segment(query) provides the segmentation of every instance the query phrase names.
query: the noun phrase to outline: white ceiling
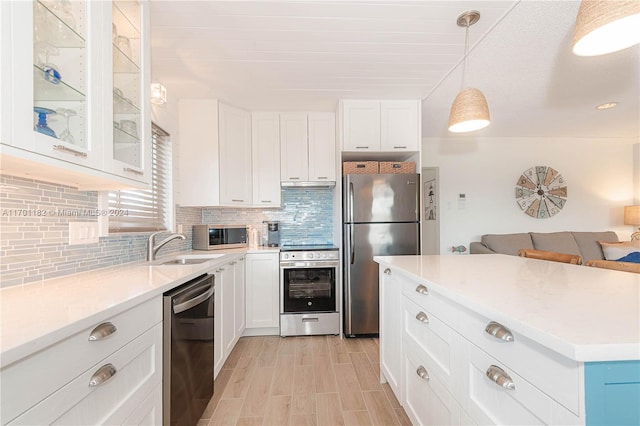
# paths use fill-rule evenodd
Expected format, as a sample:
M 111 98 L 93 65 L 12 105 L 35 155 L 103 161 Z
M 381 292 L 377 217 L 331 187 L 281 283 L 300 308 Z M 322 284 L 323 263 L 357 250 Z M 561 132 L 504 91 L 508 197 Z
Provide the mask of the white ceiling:
M 467 81 L 484 92 L 491 110 L 492 125 L 472 135 L 486 137 L 593 137 L 638 138 L 640 134 L 640 68 L 638 47 L 600 57 L 582 58 L 574 56 L 569 48 L 579 1 L 320 1 L 184 1 L 152 0 L 151 8 L 152 79 L 163 83 L 168 89 L 170 103 L 182 98 L 216 98 L 252 110 L 336 110 L 338 100 L 347 98 L 398 99 L 423 99 L 423 136 L 454 137 L 446 129 L 450 105 L 461 86 L 461 65 L 464 52 L 464 30 L 456 25 L 457 15 L 472 8 L 481 12 L 481 20 L 471 28 Z M 596 111 L 595 105 L 608 101 L 617 101 L 621 104 L 612 110 Z

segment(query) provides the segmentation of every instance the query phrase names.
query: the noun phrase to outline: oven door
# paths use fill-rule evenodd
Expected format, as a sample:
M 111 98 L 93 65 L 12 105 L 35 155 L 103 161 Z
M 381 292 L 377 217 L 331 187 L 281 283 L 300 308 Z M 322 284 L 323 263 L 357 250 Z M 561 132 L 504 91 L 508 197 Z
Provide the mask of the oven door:
M 336 266 L 313 266 L 310 261 L 308 266 L 286 266 L 281 268 L 282 302 L 281 308 L 283 313 L 326 312 L 336 312 Z

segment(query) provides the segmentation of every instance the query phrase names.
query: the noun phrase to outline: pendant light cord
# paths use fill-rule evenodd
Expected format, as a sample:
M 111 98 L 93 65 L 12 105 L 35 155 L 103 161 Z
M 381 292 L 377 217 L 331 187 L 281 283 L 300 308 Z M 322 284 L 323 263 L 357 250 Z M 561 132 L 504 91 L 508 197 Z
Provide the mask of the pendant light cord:
M 469 27 L 470 25 L 468 17 L 467 20 L 465 28 L 465 52 L 463 60 L 463 70 L 462 83 L 462 87 L 463 91 L 467 86 L 466 85 L 466 76 L 468 55 L 469 43 Z

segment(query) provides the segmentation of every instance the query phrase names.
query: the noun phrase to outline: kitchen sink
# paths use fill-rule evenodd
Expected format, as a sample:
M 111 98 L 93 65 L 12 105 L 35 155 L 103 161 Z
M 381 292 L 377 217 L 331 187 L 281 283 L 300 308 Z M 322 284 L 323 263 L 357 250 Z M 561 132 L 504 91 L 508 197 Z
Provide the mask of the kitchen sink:
M 185 265 L 198 264 L 222 257 L 225 254 L 205 254 L 201 255 L 185 255 L 179 256 L 173 259 L 158 263 L 158 265 Z

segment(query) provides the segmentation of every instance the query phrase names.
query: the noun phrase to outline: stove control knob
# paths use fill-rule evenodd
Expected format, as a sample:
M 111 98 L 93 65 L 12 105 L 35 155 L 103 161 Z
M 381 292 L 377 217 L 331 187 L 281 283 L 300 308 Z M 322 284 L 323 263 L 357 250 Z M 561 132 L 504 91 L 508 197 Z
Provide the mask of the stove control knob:
M 285 260 L 289 258 L 289 255 L 285 253 L 284 252 L 283 257 Z
M 325 253 L 324 253 L 321 255 L 323 256 L 321 257 L 326 259 L 327 258 L 327 254 Z

